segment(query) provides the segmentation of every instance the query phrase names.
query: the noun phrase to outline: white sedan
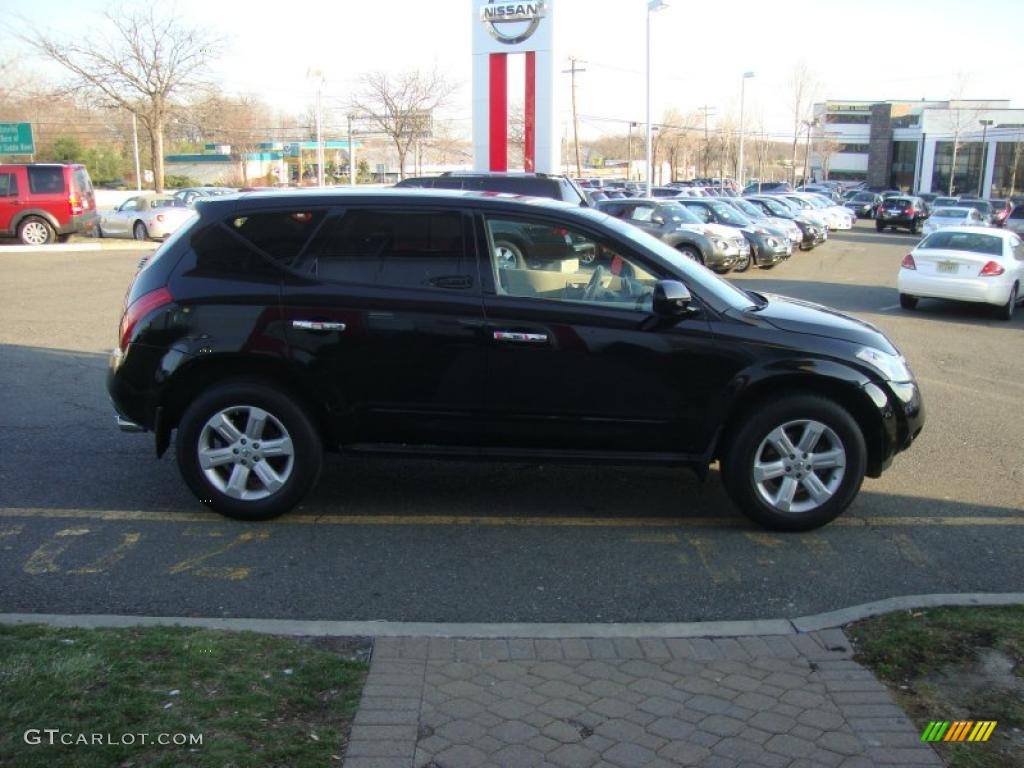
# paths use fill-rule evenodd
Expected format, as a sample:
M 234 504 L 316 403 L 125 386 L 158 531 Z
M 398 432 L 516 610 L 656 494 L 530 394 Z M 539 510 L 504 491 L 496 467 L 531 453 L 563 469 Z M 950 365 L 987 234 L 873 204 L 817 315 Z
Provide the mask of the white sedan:
M 145 193 L 125 200 L 116 210 L 101 213 L 97 229 L 98 237 L 129 237 L 137 240 L 158 239 L 165 239 L 195 215 L 195 211 L 184 203 L 170 195 L 150 193 Z
M 1024 281 L 1024 244 L 1017 234 L 1008 230 L 977 227 L 951 227 L 936 231 L 924 238 L 903 260 L 897 277 L 900 305 L 905 309 L 915 309 L 920 298 L 937 298 L 994 305 L 999 308 L 998 315 L 1001 319 L 1011 320 L 1016 305 L 1021 299 L 1021 286 Z
M 933 210 L 923 227 L 923 233 L 926 235 L 938 230 L 956 226 L 967 226 L 984 227 L 985 223 L 980 213 L 975 208 L 961 207 L 941 207 Z

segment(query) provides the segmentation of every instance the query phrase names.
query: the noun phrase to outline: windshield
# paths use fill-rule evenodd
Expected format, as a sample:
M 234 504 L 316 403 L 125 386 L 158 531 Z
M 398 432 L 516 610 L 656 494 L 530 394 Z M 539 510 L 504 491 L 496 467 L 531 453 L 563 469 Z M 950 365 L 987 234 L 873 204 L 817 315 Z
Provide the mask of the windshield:
M 744 215 L 728 204 L 716 201 L 708 204 L 720 220 L 727 224 L 735 226 L 746 226 L 751 224 L 751 221 Z
M 767 207 L 774 215 L 786 217 L 792 217 L 796 212 L 782 200 L 770 199 L 760 199 L 758 202 Z
M 658 206 L 658 213 L 670 221 L 683 224 L 699 224 L 704 223 L 684 206 L 674 203 L 669 203 Z
M 856 202 L 873 202 L 876 196 L 872 193 L 861 192 L 856 194 L 851 199 Z
M 831 203 L 822 198 L 814 196 L 804 198 L 813 206 L 820 209 L 831 207 Z
M 814 208 L 808 202 L 800 198 L 786 197 L 787 203 L 794 207 L 802 209 L 807 209 Z
M 1002 244 L 1002 238 L 996 236 L 966 232 L 954 232 L 946 230 L 937 232 L 930 235 L 916 247 L 922 250 L 939 249 L 964 251 L 989 255 L 1001 256 L 1003 251 Z
M 964 200 L 960 201 L 960 206 L 972 208 L 982 213 L 991 213 L 992 209 L 991 205 L 987 202 L 983 201 L 969 201 Z
M 737 198 L 729 200 L 730 204 L 737 208 L 751 219 L 761 219 L 766 217 L 763 211 L 755 205 L 746 200 Z
M 934 211 L 932 215 L 936 218 L 953 218 L 960 219 L 965 218 L 968 214 L 969 209 L 965 208 L 939 208 Z
M 726 306 L 738 309 L 749 309 L 757 306 L 747 294 L 731 283 L 719 277 L 705 267 L 684 256 L 674 248 L 652 235 L 625 222 L 592 209 L 581 209 L 580 213 L 585 217 L 599 222 L 639 248 L 655 254 L 670 265 L 673 271 L 689 285 L 712 296 Z

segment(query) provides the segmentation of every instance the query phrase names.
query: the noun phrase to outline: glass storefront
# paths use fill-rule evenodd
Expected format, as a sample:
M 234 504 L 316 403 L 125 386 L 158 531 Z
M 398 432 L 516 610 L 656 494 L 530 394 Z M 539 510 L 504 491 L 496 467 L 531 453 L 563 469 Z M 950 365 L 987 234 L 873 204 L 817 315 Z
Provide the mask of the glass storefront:
M 993 197 L 1002 198 L 1020 194 L 1024 185 L 1024 134 L 1019 141 L 1011 142 L 997 142 L 991 193 Z
M 981 141 L 967 142 L 962 141 L 959 145 L 956 158 L 956 167 L 952 195 L 978 193 L 979 173 L 981 165 Z M 950 181 L 952 170 L 954 142 L 950 141 L 941 141 L 936 144 L 934 167 L 930 192 L 945 194 L 950 193 Z
M 918 141 L 894 141 L 893 144 L 890 183 L 892 187 L 902 190 L 909 190 L 913 189 L 917 159 Z

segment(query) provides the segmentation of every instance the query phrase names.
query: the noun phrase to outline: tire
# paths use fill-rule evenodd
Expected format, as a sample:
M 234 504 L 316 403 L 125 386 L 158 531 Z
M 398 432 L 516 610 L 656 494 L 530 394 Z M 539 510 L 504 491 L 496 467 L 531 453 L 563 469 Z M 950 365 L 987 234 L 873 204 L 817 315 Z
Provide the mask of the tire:
M 98 222 L 96 228 L 96 234 L 97 238 L 102 239 L 105 237 L 101 226 Z
M 43 245 L 53 243 L 56 238 L 56 232 L 51 224 L 43 218 L 36 216 L 28 216 L 19 223 L 17 230 L 17 235 L 20 242 L 25 245 Z
M 322 467 L 323 451 L 319 435 L 304 410 L 286 394 L 260 381 L 237 379 L 216 385 L 198 396 L 184 414 L 178 426 L 175 449 L 179 470 L 186 483 L 198 499 L 227 517 L 251 521 L 267 520 L 285 513 L 298 504 L 318 479 Z M 264 455 L 261 440 L 268 445 L 273 442 L 280 452 L 272 456 Z M 259 412 L 266 413 L 258 430 L 252 418 L 259 418 Z M 201 457 L 217 461 L 203 468 Z M 265 473 L 268 467 L 273 473 L 268 484 Z M 236 479 L 241 487 L 233 492 L 231 485 Z M 214 426 L 219 416 L 221 427 Z
M 866 469 L 866 450 L 864 437 L 858 425 L 846 410 L 827 398 L 812 394 L 788 394 L 762 402 L 740 425 L 732 436 L 721 464 L 723 480 L 727 492 L 743 513 L 762 526 L 779 531 L 805 531 L 825 525 L 844 511 L 858 494 Z M 783 434 L 793 450 L 791 464 L 776 447 L 778 434 Z M 759 481 L 754 480 L 757 464 L 772 472 L 777 465 L 781 473 Z M 816 432 L 806 429 L 811 425 L 822 430 L 806 451 L 799 451 L 801 437 L 811 438 Z M 789 504 L 775 503 L 772 498 L 781 499 L 787 486 L 795 488 Z M 812 485 L 823 495 L 817 502 L 808 489 Z M 816 455 L 822 466 L 809 468 L 803 457 L 812 463 Z M 842 458 L 843 466 L 828 466 L 837 456 Z
M 497 240 L 494 244 L 496 262 L 499 268 L 506 268 L 521 269 L 525 267 L 525 260 L 521 246 L 516 242 L 509 240 Z
M 899 296 L 899 303 L 901 307 L 906 310 L 913 310 L 917 307 L 919 298 L 908 294 L 900 293 Z
M 747 256 L 743 257 L 732 267 L 733 271 L 740 273 L 746 272 L 750 267 L 752 263 L 752 256 L 750 252 L 748 252 Z
M 877 232 L 881 232 L 884 231 L 885 227 L 881 222 L 876 221 L 875 227 Z
M 57 242 L 62 243 L 67 243 L 71 239 L 72 235 L 70 234 L 62 234 L 57 236 Z
M 677 250 L 685 257 L 700 264 L 705 264 L 704 260 L 699 250 L 691 245 L 678 245 Z
M 140 241 L 144 241 L 150 239 L 145 224 L 141 221 L 136 221 L 133 227 L 133 239 Z
M 1013 318 L 1018 295 L 1018 287 L 1015 283 L 1012 287 L 1008 300 L 1005 304 L 997 308 L 996 315 L 998 319 L 1005 321 L 1011 321 Z
M 911 234 L 918 235 L 922 232 L 922 224 L 920 219 L 915 218 L 910 228 Z

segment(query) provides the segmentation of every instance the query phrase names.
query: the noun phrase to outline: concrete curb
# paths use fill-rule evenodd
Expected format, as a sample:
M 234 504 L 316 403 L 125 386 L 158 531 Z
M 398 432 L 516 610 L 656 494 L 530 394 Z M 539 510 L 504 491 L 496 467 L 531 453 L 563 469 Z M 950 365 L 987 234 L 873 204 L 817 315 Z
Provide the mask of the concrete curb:
M 41 253 L 101 251 L 124 250 L 151 250 L 157 248 L 161 243 L 154 241 L 136 241 L 132 240 L 116 241 L 105 239 L 101 241 L 90 243 L 71 243 L 33 246 L 0 244 L 0 255 L 7 253 Z
M 736 637 L 758 635 L 793 635 L 842 626 L 850 622 L 893 611 L 946 606 L 981 606 L 1024 605 L 1024 593 L 968 593 L 915 595 L 891 598 L 819 614 L 791 619 L 673 623 L 430 623 L 375 621 L 336 621 L 186 617 L 157 617 L 122 615 L 0 613 L 1 625 L 42 624 L 56 627 L 109 628 L 148 626 L 180 626 L 298 636 L 483 638 L 571 639 Z

